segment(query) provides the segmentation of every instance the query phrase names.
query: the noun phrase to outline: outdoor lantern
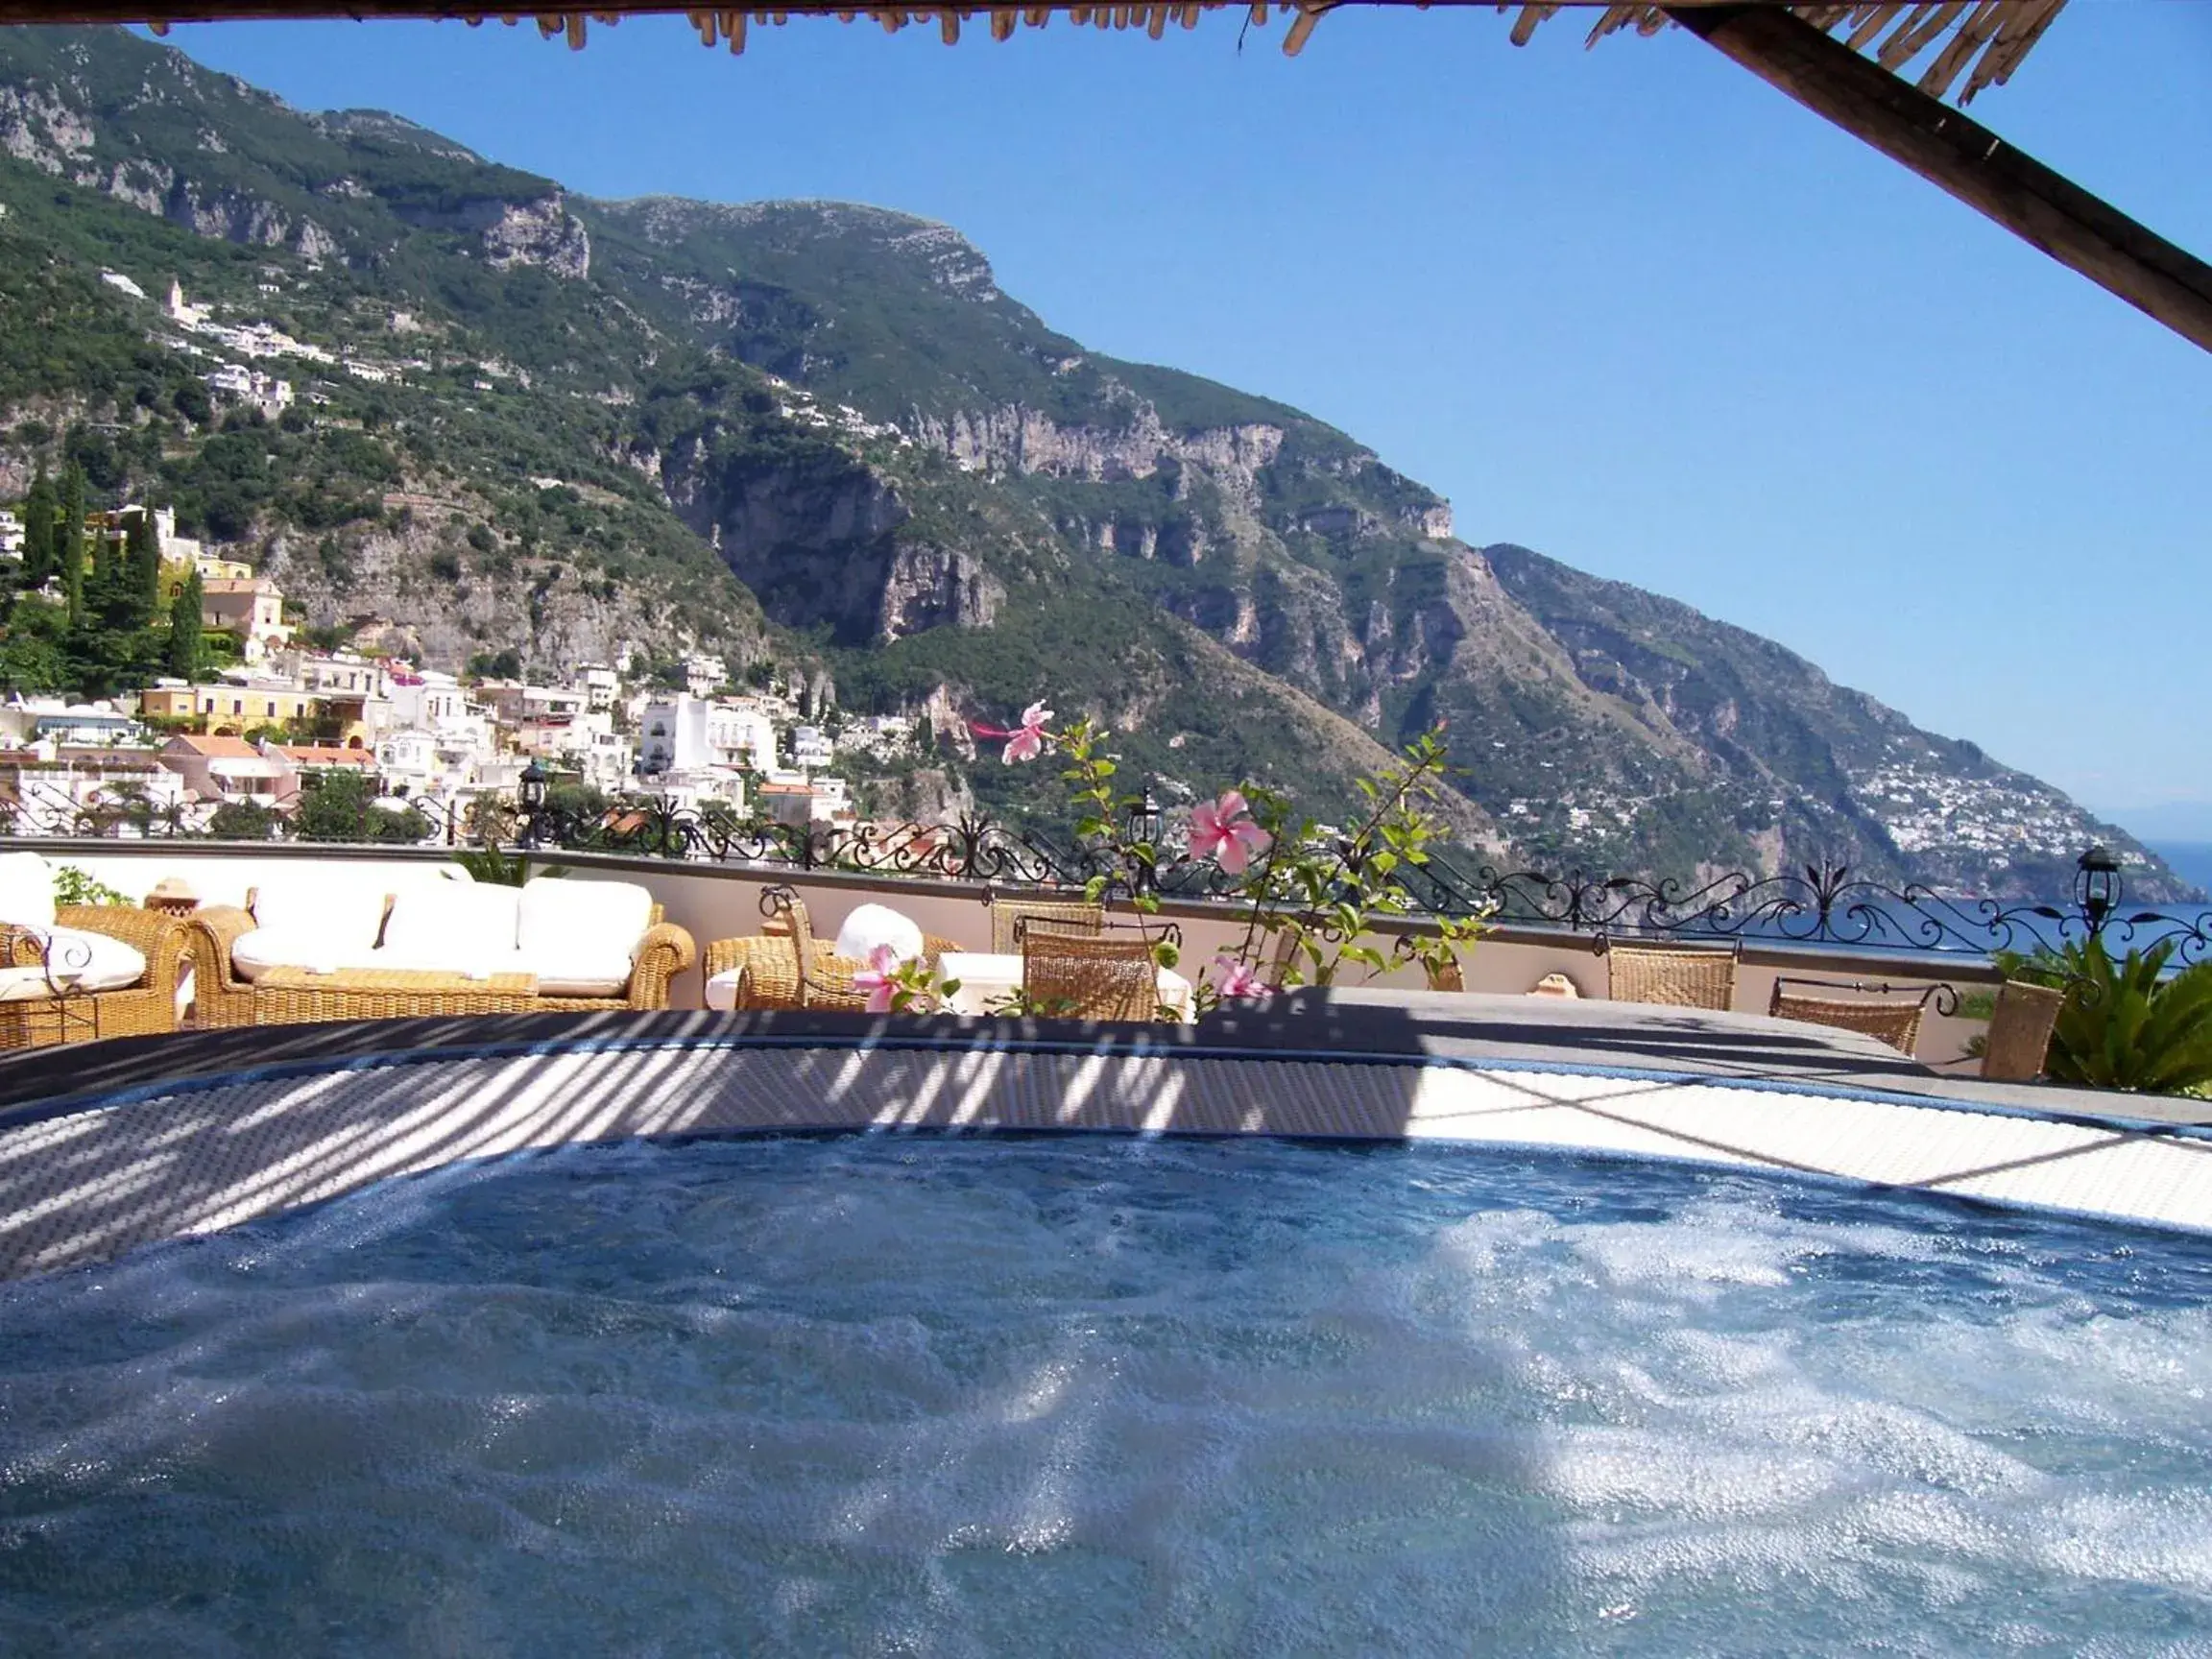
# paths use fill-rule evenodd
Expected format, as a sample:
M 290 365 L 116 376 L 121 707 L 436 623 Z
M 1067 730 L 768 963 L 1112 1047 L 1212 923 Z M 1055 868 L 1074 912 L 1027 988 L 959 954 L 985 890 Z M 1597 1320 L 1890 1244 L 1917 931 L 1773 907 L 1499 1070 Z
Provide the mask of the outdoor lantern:
M 1125 825 L 1127 837 L 1131 843 L 1146 845 L 1158 852 L 1165 829 L 1161 807 L 1148 782 L 1129 805 Z M 1140 891 L 1149 890 L 1156 882 L 1156 863 L 1140 863 L 1133 878 Z
M 1130 803 L 1126 822 L 1129 840 L 1157 846 L 1164 832 L 1163 815 L 1151 787 L 1147 782 L 1139 797 Z
M 2090 846 L 2078 859 L 2076 897 L 2088 921 L 2092 933 L 2101 929 L 2106 919 L 2119 905 L 2122 892 L 2119 862 L 2102 843 Z
M 520 774 L 519 784 L 521 845 L 527 849 L 536 847 L 539 833 L 539 820 L 545 799 L 548 776 L 534 757 Z

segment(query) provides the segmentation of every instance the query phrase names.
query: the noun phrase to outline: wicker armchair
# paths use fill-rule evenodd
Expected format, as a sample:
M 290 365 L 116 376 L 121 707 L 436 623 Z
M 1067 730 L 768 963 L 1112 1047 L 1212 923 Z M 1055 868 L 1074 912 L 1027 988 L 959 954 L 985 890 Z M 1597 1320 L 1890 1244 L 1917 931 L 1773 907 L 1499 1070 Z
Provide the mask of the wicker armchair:
M 1732 1007 L 1741 946 L 1735 943 L 1724 947 L 1637 943 L 1601 939 L 1599 946 L 1607 958 L 1609 999 L 1724 1011 Z
M 1777 978 L 1769 1000 L 1768 1015 L 1867 1034 L 1910 1056 L 1914 1051 L 1926 1006 L 1948 991 L 1948 987 L 1935 986 L 1899 991 L 1887 985 Z M 1783 987 L 1793 984 L 1860 994 L 1848 998 L 1788 992 Z
M 2043 1074 L 2054 1029 L 2066 995 L 2061 989 L 2009 980 L 2000 988 L 1986 1036 L 1981 1076 L 1989 1080 L 2031 1081 Z
M 235 973 L 231 948 L 258 925 L 249 910 L 233 906 L 204 906 L 183 920 L 190 932 L 195 968 L 195 1018 L 203 1028 L 292 1023 L 325 1018 L 319 997 L 260 987 Z M 665 1009 L 673 980 L 693 965 L 698 952 L 688 932 L 664 921 L 664 908 L 656 902 L 651 910 L 651 925 L 635 952 L 630 981 L 619 996 L 592 997 L 532 995 L 517 1003 L 481 989 L 411 998 L 396 995 L 389 1007 L 392 1014 L 425 1015 L 495 1012 L 595 1012 Z
M 1150 1021 L 1158 1017 L 1160 998 L 1158 969 L 1150 945 L 1142 939 L 1118 939 L 1041 930 L 1023 933 L 1023 993 L 1029 1005 L 1043 1015 L 1092 1020 Z
M 190 935 L 178 918 L 134 906 L 71 905 L 56 909 L 55 926 L 101 934 L 133 947 L 146 958 L 147 970 L 137 984 L 112 991 L 0 1001 L 0 1049 L 44 1046 L 93 1038 L 166 1033 L 176 1030 L 178 990 Z M 38 936 L 29 930 L 12 929 L 7 948 L 10 966 L 25 967 L 46 965 Z
M 779 885 L 762 890 L 760 902 L 770 932 L 709 942 L 704 959 L 705 977 L 742 969 L 734 1004 L 737 1009 L 819 1008 L 863 1011 L 868 994 L 854 987 L 854 975 L 866 965 L 857 959 L 837 955 L 820 943 L 805 902 L 792 888 Z M 944 953 L 963 949 L 957 942 L 939 936 L 924 934 L 924 959 L 933 967 Z
M 989 904 L 992 924 L 992 952 L 999 954 L 1021 953 L 1031 923 L 1056 933 L 1095 937 L 1104 933 L 1105 906 L 1092 902 L 1005 899 L 994 897 Z

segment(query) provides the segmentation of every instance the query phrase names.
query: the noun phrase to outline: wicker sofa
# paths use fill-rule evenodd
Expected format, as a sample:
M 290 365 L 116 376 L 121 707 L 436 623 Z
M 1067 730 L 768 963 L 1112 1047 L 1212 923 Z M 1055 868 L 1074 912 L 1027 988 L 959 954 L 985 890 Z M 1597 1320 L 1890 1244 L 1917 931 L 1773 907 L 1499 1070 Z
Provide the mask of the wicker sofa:
M 197 1015 L 203 1025 L 282 1024 L 322 1019 L 514 1012 L 587 1012 L 666 1008 L 671 981 L 697 959 L 689 933 L 665 922 L 647 890 L 633 883 L 535 878 L 519 888 L 461 880 L 418 880 L 392 894 L 324 870 L 310 883 L 272 883 L 249 894 L 246 908 L 220 906 L 196 911 L 189 921 L 199 940 Z
M 176 1030 L 179 985 L 190 934 L 175 918 L 131 905 L 56 905 L 53 866 L 36 853 L 0 854 L 0 1048 L 36 1047 L 92 1038 L 162 1033 Z

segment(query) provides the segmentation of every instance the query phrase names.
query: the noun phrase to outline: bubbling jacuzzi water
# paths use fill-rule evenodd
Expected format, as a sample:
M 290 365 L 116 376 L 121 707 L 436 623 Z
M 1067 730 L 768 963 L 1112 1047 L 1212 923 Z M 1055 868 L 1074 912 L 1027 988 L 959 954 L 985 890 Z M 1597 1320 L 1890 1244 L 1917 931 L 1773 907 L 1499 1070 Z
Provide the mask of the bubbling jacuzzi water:
M 1723 1176 L 1498 1154 L 1247 1144 L 866 1139 L 589 1149 L 389 1186 L 313 1213 L 0 1292 L 0 1650 L 1047 1654 L 2202 1651 L 2212 1640 L 2212 1274 L 2203 1243 Z

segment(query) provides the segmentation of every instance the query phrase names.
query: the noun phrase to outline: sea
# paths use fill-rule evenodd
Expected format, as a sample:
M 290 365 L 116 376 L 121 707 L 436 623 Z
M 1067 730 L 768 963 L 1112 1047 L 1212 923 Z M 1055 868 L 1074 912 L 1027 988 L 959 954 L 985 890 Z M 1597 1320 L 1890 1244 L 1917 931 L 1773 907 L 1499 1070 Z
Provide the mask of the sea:
M 2161 841 L 2145 844 L 2160 856 L 2184 879 L 2201 888 L 2212 891 L 2212 842 Z

